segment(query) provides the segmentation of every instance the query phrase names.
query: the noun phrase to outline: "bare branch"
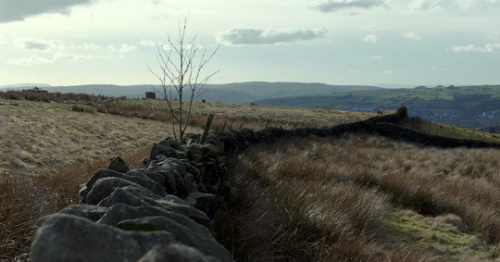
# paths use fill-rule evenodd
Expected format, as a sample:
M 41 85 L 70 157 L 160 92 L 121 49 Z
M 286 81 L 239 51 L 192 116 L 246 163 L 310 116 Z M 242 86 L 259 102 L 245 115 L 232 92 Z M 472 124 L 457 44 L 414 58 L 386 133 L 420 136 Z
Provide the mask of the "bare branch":
M 201 48 L 202 44 L 198 45 L 196 43 L 198 33 L 186 43 L 186 36 L 188 15 L 184 18 L 183 25 L 179 21 L 178 35 L 178 39 L 173 41 L 170 33 L 167 34 L 168 50 L 165 49 L 165 45 L 157 46 L 158 53 L 157 60 L 160 70 L 160 74 L 156 73 L 146 64 L 150 72 L 159 79 L 163 92 L 152 86 L 150 87 L 163 97 L 167 103 L 167 107 L 170 112 L 173 132 L 176 140 L 182 141 L 185 132 L 191 118 L 194 100 L 206 92 L 203 88 L 210 79 L 220 71 L 217 70 L 207 76 L 202 77 L 201 72 L 205 66 L 213 57 L 220 47 L 219 45 L 208 57 L 205 48 L 198 62 L 195 61 Z M 184 96 L 189 97 L 189 102 L 184 106 Z M 179 101 L 174 104 L 174 91 Z M 189 87 L 189 92 L 185 92 L 185 87 Z M 177 132 L 175 124 L 179 126 Z M 187 105 L 186 110 L 182 107 Z

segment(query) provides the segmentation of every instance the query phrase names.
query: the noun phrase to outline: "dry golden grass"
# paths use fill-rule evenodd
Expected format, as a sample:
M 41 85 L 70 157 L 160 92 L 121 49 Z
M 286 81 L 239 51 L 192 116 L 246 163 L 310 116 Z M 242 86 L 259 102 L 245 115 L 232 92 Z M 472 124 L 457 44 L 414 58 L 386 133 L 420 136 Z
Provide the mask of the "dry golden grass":
M 173 137 L 170 123 L 97 113 L 88 113 L 73 111 L 73 105 L 25 101 L 0 100 L 0 175 L 10 170 L 25 173 L 35 174 L 41 170 L 53 168 L 61 168 L 68 165 L 109 158 L 113 154 L 120 155 L 144 146 L 148 146 L 169 136 Z M 186 132 L 200 132 L 199 128 L 190 128 Z
M 498 210 L 500 203 L 500 192 L 498 188 L 500 176 L 500 151 L 493 149 L 457 149 L 447 150 L 418 146 L 373 136 L 358 134 L 335 139 L 320 138 L 281 140 L 269 147 L 259 146 L 251 148 L 233 160 L 238 162 L 231 172 L 238 187 L 242 189 L 240 204 L 226 212 L 241 219 L 225 220 L 229 226 L 219 229 L 224 244 L 232 248 L 239 261 L 455 261 L 493 261 L 498 254 L 495 247 L 500 241 L 500 216 Z M 395 227 L 393 221 L 404 216 L 399 213 L 394 214 L 394 208 L 411 209 L 423 215 L 437 216 L 443 215 L 430 223 L 447 224 L 463 222 L 464 232 L 454 232 L 452 237 L 446 226 L 432 227 L 423 222 L 421 227 Z M 401 230 L 437 230 L 434 234 L 419 235 L 420 239 L 414 239 Z M 265 246 L 272 248 L 262 253 Z M 420 240 L 427 245 L 417 245 Z
M 233 121 L 233 129 L 238 129 L 242 123 L 245 128 L 256 129 L 260 129 L 266 126 L 281 127 L 288 129 L 305 126 L 310 127 L 329 127 L 343 123 L 347 123 L 364 120 L 377 115 L 374 113 L 354 112 L 325 109 L 317 109 L 286 107 L 253 105 L 247 105 L 216 103 L 205 103 L 193 102 L 193 112 L 205 118 L 209 114 L 214 114 L 214 129 L 218 127 L 222 128 L 224 122 L 226 122 L 228 127 Z M 129 106 L 140 106 L 151 109 L 164 111 L 166 108 L 166 102 L 159 100 L 121 100 L 118 104 Z M 179 102 L 174 101 L 174 109 L 176 104 Z M 393 112 L 385 112 L 386 114 Z

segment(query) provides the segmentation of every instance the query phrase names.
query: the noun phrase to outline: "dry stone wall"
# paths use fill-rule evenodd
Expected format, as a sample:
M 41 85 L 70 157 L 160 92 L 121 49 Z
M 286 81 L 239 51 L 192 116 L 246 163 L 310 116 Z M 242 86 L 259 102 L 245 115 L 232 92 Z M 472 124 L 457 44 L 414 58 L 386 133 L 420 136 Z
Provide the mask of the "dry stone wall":
M 320 137 L 337 137 L 347 133 L 352 133 L 363 132 L 371 134 L 377 134 L 392 139 L 429 146 L 444 148 L 455 148 L 459 147 L 476 148 L 500 148 L 500 144 L 474 140 L 465 140 L 427 134 L 421 133 L 398 125 L 408 117 L 406 107 L 401 107 L 393 114 L 375 117 L 363 121 L 339 125 L 329 128 L 320 129 L 316 128 L 300 128 L 288 130 L 277 128 L 267 128 L 257 132 L 247 129 L 217 132 L 216 134 L 224 143 L 227 152 L 233 152 L 239 150 L 256 143 L 270 143 L 279 138 L 296 137 L 306 137 L 312 135 Z
M 33 242 L 31 258 L 33 262 L 119 261 L 142 262 L 179 261 L 222 262 L 233 261 L 230 252 L 217 242 L 213 228 L 213 222 L 221 203 L 228 200 L 235 191 L 228 182 L 224 156 L 256 143 L 269 143 L 283 137 L 305 137 L 311 135 L 323 137 L 335 137 L 346 133 L 361 132 L 373 133 L 394 139 L 445 148 L 462 147 L 487 147 L 500 148 L 499 144 L 468 140 L 462 140 L 422 134 L 397 125 L 407 117 L 406 108 L 401 108 L 394 114 L 372 118 L 364 121 L 336 126 L 328 129 L 302 128 L 291 130 L 269 128 L 256 132 L 246 129 L 210 133 L 206 143 L 199 144 L 200 135 L 188 134 L 185 139 L 189 142 L 182 145 L 170 138 L 153 145 L 150 155 L 144 161 L 145 169 L 130 170 L 120 157 L 114 157 L 109 160 L 107 168 L 99 169 L 80 189 L 80 204 L 68 207 L 49 217 L 39 229 Z
M 119 156 L 110 159 L 106 168 L 99 169 L 80 189 L 80 204 L 68 207 L 50 216 L 38 230 L 32 245 L 31 257 L 33 262 L 119 261 L 148 262 L 172 261 L 233 262 L 230 252 L 216 241 L 213 225 L 214 218 L 222 202 L 230 196 L 232 190 L 227 180 L 223 142 L 211 133 L 206 144 L 193 143 L 182 145 L 172 139 L 168 138 L 154 145 L 148 158 L 144 160 L 145 169 L 130 170 Z M 190 134 L 191 141 L 199 140 L 199 135 Z

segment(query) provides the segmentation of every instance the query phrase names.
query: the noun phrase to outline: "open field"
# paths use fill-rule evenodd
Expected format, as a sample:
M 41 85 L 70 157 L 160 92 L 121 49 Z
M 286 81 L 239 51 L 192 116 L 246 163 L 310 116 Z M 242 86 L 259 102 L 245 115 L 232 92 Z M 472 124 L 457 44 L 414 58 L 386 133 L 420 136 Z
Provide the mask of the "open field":
M 259 254 L 273 261 L 284 261 L 283 252 L 289 252 L 289 258 L 318 255 L 318 262 L 333 258 L 370 261 L 413 261 L 439 261 L 443 257 L 452 261 L 486 261 L 495 256 L 499 236 L 495 229 L 500 223 L 493 210 L 498 201 L 493 184 L 500 183 L 498 164 L 499 155 L 493 150 L 440 150 L 359 135 L 332 140 L 295 140 L 290 143 L 278 142 L 273 147 L 255 147 L 232 161 L 234 178 L 242 192 L 238 200 L 240 210 L 230 210 L 220 216 L 230 215 L 229 222 L 218 232 L 229 250 L 234 251 L 239 261 L 259 261 Z M 78 189 L 97 169 L 105 166 L 108 157 L 119 154 L 133 167 L 140 168 L 152 144 L 172 135 L 170 123 L 164 123 L 164 102 L 152 100 L 118 100 L 108 104 L 80 103 L 53 103 L 0 99 L 1 146 L 0 155 L 0 261 L 26 261 L 32 235 L 44 217 L 78 201 Z M 222 127 L 224 122 L 234 122 L 233 129 L 242 124 L 255 130 L 274 125 L 292 128 L 304 125 L 323 127 L 366 119 L 377 114 L 318 109 L 308 109 L 214 103 L 196 103 L 188 132 L 199 133 L 208 113 L 215 113 L 214 129 Z M 493 135 L 426 122 L 420 123 L 410 120 L 404 125 L 424 132 L 465 138 L 497 141 Z M 443 222 L 458 220 L 447 212 L 458 216 L 465 229 L 458 230 Z M 351 214 L 341 208 L 360 205 Z M 329 217 L 339 217 L 339 221 L 329 221 Z M 264 243 L 273 248 L 263 250 Z
M 0 148 L 0 173 L 4 173 L 8 170 L 19 171 L 25 173 L 29 173 L 48 168 L 58 168 L 78 162 L 92 161 L 126 153 L 146 146 L 150 147 L 153 143 L 172 135 L 171 127 L 165 123 L 137 118 L 124 117 L 98 113 L 72 112 L 72 106 L 66 104 L 48 103 L 25 101 L 0 100 L 0 130 L 2 146 Z M 188 132 L 200 132 L 199 128 L 191 128 Z
M 279 125 L 285 128 L 292 128 L 304 126 L 314 127 L 315 126 L 322 127 L 333 126 L 342 123 L 348 123 L 367 119 L 377 115 L 374 113 L 354 112 L 324 109 L 316 109 L 272 106 L 247 105 L 216 103 L 204 103 L 194 102 L 192 111 L 205 116 L 211 113 L 215 115 L 214 119 L 218 121 L 219 125 L 226 120 L 229 124 L 232 121 L 244 124 L 244 128 L 248 124 L 263 128 L 267 122 L 271 126 Z M 166 110 L 166 103 L 160 100 L 123 100 L 118 103 L 129 106 L 140 106 L 157 110 Z
M 500 238 L 500 217 L 497 212 L 500 200 L 497 186 L 500 182 L 500 151 L 492 149 L 458 149 L 446 150 L 419 146 L 361 134 L 354 134 L 335 139 L 320 138 L 279 140 L 271 146 L 256 146 L 233 158 L 232 178 L 241 191 L 240 203 L 228 211 L 230 230 L 221 230 L 227 245 L 234 249 L 237 261 L 497 261 Z

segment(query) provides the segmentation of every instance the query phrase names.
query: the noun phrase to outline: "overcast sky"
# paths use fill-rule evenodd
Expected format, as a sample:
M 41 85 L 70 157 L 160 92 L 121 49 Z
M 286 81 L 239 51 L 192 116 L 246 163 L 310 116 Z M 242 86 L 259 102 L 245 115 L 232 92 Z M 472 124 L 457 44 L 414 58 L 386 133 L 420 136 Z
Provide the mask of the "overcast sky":
M 220 44 L 218 52 L 206 68 L 205 74 L 220 69 L 219 73 L 211 79 L 211 83 L 258 81 L 320 82 L 330 84 L 376 84 L 389 83 L 414 84 L 500 84 L 500 0 L 324 0 L 318 1 L 290 0 L 71 0 L 0 0 L 0 85 L 35 82 L 54 85 L 113 84 L 125 85 L 158 83 L 145 64 L 157 71 L 157 44 L 166 43 L 169 30 L 175 40 L 179 25 L 188 13 L 187 32 L 188 39 L 197 34 L 197 45 L 211 52 Z

